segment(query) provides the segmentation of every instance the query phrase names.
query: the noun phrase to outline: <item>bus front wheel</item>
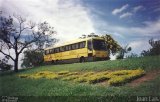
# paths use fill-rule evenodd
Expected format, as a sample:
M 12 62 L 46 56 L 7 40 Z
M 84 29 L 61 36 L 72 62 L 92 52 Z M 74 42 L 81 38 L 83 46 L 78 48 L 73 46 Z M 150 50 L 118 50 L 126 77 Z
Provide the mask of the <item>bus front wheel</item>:
M 85 58 L 83 56 L 81 57 L 80 58 L 80 63 L 85 62 Z

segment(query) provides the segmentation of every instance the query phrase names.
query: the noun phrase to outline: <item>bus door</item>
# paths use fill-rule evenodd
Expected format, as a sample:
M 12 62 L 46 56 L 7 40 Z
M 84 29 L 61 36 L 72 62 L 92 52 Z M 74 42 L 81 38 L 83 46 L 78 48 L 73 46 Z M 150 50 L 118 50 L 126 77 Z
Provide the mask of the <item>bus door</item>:
M 93 46 L 91 38 L 90 41 L 89 39 L 87 43 L 88 53 L 88 57 L 92 57 L 93 55 Z

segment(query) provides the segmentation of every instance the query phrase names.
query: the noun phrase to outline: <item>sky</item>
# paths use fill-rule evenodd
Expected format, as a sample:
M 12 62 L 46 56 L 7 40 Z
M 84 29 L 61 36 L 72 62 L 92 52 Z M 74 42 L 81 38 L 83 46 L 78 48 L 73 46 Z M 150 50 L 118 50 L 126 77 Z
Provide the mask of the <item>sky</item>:
M 60 43 L 74 39 L 78 38 L 83 34 L 87 34 L 94 33 L 100 35 L 109 34 L 122 46 L 128 45 L 132 47 L 132 53 L 140 54 L 142 50 L 150 49 L 150 45 L 148 44 L 148 40 L 152 38 L 156 39 L 160 39 L 160 0 L 0 0 L 0 10 L 2 10 L 4 14 L 9 15 L 15 14 L 20 15 L 28 20 L 31 20 L 35 22 L 40 22 L 47 21 L 50 25 L 54 27 L 57 32 L 56 38 L 60 39 Z

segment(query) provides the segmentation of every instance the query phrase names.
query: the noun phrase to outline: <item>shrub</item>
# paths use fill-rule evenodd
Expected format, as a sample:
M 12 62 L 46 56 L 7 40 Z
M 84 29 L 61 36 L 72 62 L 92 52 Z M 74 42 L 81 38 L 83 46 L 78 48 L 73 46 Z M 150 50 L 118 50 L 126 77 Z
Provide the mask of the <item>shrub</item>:
M 124 84 L 135 79 L 136 78 L 137 78 L 145 74 L 145 71 L 141 69 L 136 69 L 138 70 L 128 70 L 128 74 L 119 76 L 114 76 L 114 73 L 113 75 L 114 71 L 112 74 L 111 76 L 110 74 L 110 81 L 109 79 L 108 84 L 113 86 L 120 85 Z M 125 71 L 123 72 L 127 72 L 127 70 L 123 70 L 122 72 Z
M 79 78 L 77 78 L 73 81 L 78 82 L 86 82 L 92 84 L 104 81 L 108 79 L 105 75 L 109 73 L 106 71 L 104 72 L 96 72 L 98 73 L 92 72 L 87 72 L 79 76 Z
M 69 81 L 79 78 L 79 75 L 73 75 L 71 76 L 63 77 L 62 80 Z
M 61 71 L 56 74 L 60 75 L 64 75 L 69 73 L 69 71 Z
M 123 76 L 120 77 L 119 75 L 118 77 L 112 78 L 108 81 L 108 84 L 114 86 L 121 85 L 125 83 L 127 78 L 125 76 L 121 77 Z
M 136 69 L 138 70 L 120 70 L 111 72 L 107 71 L 101 72 L 85 72 L 81 73 L 75 72 L 64 71 L 58 72 L 54 73 L 56 72 L 43 71 L 32 74 L 22 74 L 18 76 L 21 78 L 31 78 L 36 79 L 40 78 L 53 79 L 59 79 L 67 81 L 72 81 L 82 83 L 82 82 L 86 82 L 90 84 L 93 84 L 101 82 L 108 80 L 108 84 L 112 86 L 115 86 L 124 84 L 141 76 L 145 74 L 145 71 L 141 69 Z
M 28 78 L 37 79 L 41 78 L 54 79 L 58 78 L 58 74 L 57 74 L 53 72 L 45 71 L 40 71 L 42 72 L 38 72 L 33 74 L 22 74 L 18 76 L 21 78 Z
M 92 84 L 101 82 L 109 79 L 108 78 L 108 77 L 105 76 L 110 72 L 105 71 L 103 72 L 99 72 L 93 75 L 89 76 L 87 82 Z
M 83 76 L 77 78 L 73 81 L 76 82 L 80 82 L 78 83 L 87 82 L 87 77 L 81 77 Z
M 22 74 L 18 76 L 21 78 L 27 78 L 29 76 L 26 74 Z
M 87 82 L 91 84 L 93 84 L 105 81 L 105 80 L 109 80 L 108 79 L 106 76 L 102 75 L 103 76 L 98 76 L 90 77 Z

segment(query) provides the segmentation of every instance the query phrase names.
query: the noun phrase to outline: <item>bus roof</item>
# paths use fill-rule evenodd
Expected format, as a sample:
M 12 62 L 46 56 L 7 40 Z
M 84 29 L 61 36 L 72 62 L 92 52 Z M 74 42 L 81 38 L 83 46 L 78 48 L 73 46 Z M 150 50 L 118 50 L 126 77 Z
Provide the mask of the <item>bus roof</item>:
M 81 38 L 70 41 L 68 41 L 62 44 L 56 46 L 48 47 L 43 50 L 45 50 L 53 48 L 55 48 L 63 46 L 72 44 L 85 41 L 91 39 L 96 39 L 103 40 L 103 38 L 99 37 L 88 37 L 86 38 Z

